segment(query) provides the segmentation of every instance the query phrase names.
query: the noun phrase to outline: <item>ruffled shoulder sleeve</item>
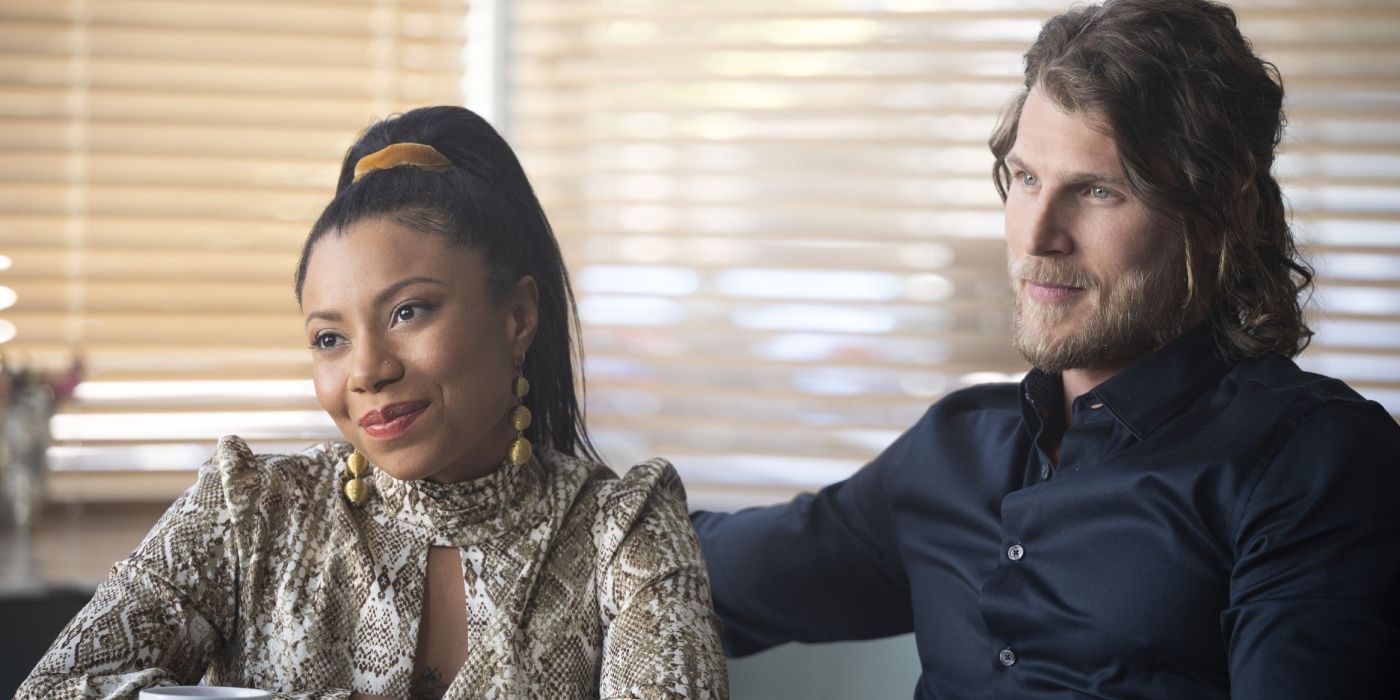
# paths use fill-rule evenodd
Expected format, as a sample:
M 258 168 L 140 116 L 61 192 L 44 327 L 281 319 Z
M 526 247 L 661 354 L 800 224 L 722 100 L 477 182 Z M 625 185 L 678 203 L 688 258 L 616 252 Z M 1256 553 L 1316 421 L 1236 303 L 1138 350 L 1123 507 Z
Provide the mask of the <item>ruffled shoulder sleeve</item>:
M 255 455 L 241 438 L 229 435 L 219 440 L 214 456 L 200 468 L 194 484 L 171 505 L 128 559 L 117 563 L 88 604 L 65 628 L 18 691 L 17 698 L 133 698 L 140 689 L 162 685 L 197 683 L 214 661 L 237 639 L 241 587 L 248 581 L 264 539 L 286 531 L 289 513 L 316 518 L 314 503 L 335 503 L 325 497 L 337 482 L 324 476 L 338 458 L 333 445 L 319 446 L 298 455 Z M 309 510 L 295 511 L 292 501 L 304 501 Z
M 344 443 L 328 442 L 314 445 L 299 453 L 287 454 L 255 454 L 241 437 L 229 435 L 219 439 L 214 455 L 201 470 L 200 480 L 215 480 L 225 504 L 236 518 L 248 525 L 264 524 L 265 519 L 305 513 L 319 516 L 336 502 L 339 484 L 336 474 L 350 448 Z M 288 506 L 296 506 L 295 510 L 288 511 Z
M 597 552 L 599 603 L 605 625 L 605 650 L 600 687 L 601 698 L 728 698 L 728 688 L 718 620 L 712 608 L 707 574 L 699 544 L 687 513 L 684 488 L 672 465 L 658 459 L 636 465 L 622 478 L 605 482 L 595 495 L 599 499 L 594 533 Z

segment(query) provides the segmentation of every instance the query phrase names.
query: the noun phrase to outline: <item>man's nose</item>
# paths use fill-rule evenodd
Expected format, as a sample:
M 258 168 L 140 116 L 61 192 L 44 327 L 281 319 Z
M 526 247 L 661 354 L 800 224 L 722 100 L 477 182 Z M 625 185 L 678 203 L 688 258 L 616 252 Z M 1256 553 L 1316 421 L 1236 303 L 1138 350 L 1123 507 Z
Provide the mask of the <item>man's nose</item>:
M 1027 210 L 1021 223 L 1022 229 L 1020 235 L 1024 254 L 1036 256 L 1061 256 L 1070 254 L 1073 249 L 1072 238 L 1069 234 L 1070 212 L 1054 193 L 1044 192 L 1026 205 Z

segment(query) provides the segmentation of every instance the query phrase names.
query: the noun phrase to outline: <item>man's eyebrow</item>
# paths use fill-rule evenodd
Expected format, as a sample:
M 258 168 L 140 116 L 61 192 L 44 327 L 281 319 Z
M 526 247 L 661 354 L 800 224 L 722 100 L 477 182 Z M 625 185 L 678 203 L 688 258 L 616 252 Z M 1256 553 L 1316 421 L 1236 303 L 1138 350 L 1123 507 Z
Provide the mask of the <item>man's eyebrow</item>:
M 378 293 L 374 299 L 375 306 L 381 305 L 405 288 L 417 284 L 427 283 L 447 287 L 446 283 L 436 278 L 421 276 L 416 276 L 397 281 Z M 308 325 L 313 320 L 320 319 L 332 322 L 340 322 L 343 316 L 333 311 L 316 310 L 308 313 L 304 325 Z
M 1088 171 L 1081 171 L 1070 174 L 1065 181 L 1071 185 L 1101 184 L 1112 185 L 1119 188 L 1128 189 L 1128 184 L 1126 180 L 1120 177 Z M 1024 170 L 1030 170 L 1020 158 L 1013 154 L 1005 157 L 1004 161 L 1009 168 Z
M 1120 177 L 1113 176 L 1092 172 L 1075 172 L 1067 180 L 1072 184 L 1104 184 L 1113 185 L 1120 188 L 1128 189 L 1128 184 L 1126 180 Z

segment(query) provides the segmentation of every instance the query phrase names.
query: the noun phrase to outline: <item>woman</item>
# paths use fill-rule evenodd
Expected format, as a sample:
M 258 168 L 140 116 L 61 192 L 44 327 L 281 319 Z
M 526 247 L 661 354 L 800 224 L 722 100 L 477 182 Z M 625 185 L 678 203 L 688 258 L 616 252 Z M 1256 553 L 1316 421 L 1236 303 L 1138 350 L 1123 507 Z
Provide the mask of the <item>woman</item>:
M 197 683 L 259 687 L 289 698 L 395 697 L 426 698 L 726 698 L 728 685 L 705 570 L 675 472 L 662 460 L 638 465 L 620 479 L 594 461 L 574 391 L 571 330 L 572 297 L 556 240 L 512 151 L 487 123 L 463 108 L 422 108 L 371 126 L 346 155 L 335 195 L 305 242 L 296 277 L 318 400 L 346 438 L 293 455 L 256 455 L 236 436 L 221 439 L 216 455 L 128 560 L 118 564 L 87 607 L 65 629 L 19 691 L 19 697 L 134 697 L 141 687 Z

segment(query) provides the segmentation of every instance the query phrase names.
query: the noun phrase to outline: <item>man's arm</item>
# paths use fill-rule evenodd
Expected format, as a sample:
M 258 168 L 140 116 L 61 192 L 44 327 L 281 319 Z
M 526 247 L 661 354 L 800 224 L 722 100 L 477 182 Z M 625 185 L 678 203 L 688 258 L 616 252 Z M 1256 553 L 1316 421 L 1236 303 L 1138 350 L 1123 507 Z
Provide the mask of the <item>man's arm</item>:
M 1302 420 L 1237 509 L 1234 532 L 1236 561 L 1231 578 L 1230 605 L 1222 614 L 1222 630 L 1228 646 L 1232 697 L 1279 700 L 1327 697 L 1391 697 L 1380 691 L 1396 687 L 1391 670 L 1400 656 L 1400 429 L 1377 405 L 1347 401 L 1327 404 Z
M 745 656 L 789 641 L 814 642 L 878 638 L 912 630 L 910 591 L 893 532 L 889 487 L 901 463 L 906 463 L 919 426 L 904 435 L 875 460 L 848 479 L 781 505 L 749 509 L 732 514 L 701 512 L 692 514 L 709 570 L 715 605 L 724 626 L 723 640 L 728 656 Z

